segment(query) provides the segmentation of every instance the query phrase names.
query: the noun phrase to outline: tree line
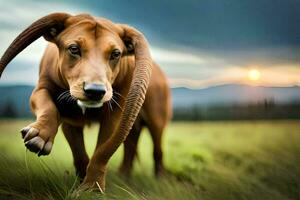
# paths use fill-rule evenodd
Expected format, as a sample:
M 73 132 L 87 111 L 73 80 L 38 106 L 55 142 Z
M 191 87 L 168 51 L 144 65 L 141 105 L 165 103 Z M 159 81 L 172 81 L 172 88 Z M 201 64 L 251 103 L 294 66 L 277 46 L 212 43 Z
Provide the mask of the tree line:
M 195 105 L 188 107 L 178 107 L 174 108 L 173 115 L 173 121 L 188 121 L 211 120 L 245 120 L 274 119 L 300 119 L 300 102 L 292 102 L 284 104 L 277 104 L 273 101 L 269 101 L 265 100 L 264 102 L 261 102 L 249 104 L 241 104 L 223 105 L 219 105 L 204 107 L 206 106 Z
M 277 104 L 272 100 L 265 100 L 265 101 L 256 103 L 248 104 L 217 105 L 211 106 L 194 105 L 183 107 L 173 107 L 173 121 L 189 121 L 212 120 L 246 120 L 269 119 L 300 119 L 300 102 L 292 102 L 285 104 Z M 28 112 L 20 111 L 16 106 L 13 101 L 7 100 L 0 108 L 0 118 L 32 118 L 33 116 Z M 30 108 L 28 106 L 27 110 Z

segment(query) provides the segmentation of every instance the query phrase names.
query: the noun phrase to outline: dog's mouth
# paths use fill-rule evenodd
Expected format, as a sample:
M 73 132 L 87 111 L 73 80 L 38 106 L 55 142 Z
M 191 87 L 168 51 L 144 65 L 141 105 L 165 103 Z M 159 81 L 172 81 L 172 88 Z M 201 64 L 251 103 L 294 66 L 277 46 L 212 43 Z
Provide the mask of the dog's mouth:
M 57 105 L 61 107 L 63 110 L 66 106 L 67 105 L 77 105 L 81 110 L 84 115 L 86 110 L 88 108 L 98 108 L 102 107 L 104 102 L 100 101 L 82 100 L 72 95 L 71 96 L 70 90 L 67 90 L 63 92 L 56 98 L 56 101 Z
M 88 108 L 98 108 L 102 106 L 103 104 L 102 102 L 96 101 L 87 101 L 77 100 L 77 102 L 78 106 Z
M 77 101 L 77 105 L 81 108 L 83 115 L 85 112 L 86 108 L 99 108 L 103 106 L 103 102 L 95 101 L 83 101 L 78 99 Z

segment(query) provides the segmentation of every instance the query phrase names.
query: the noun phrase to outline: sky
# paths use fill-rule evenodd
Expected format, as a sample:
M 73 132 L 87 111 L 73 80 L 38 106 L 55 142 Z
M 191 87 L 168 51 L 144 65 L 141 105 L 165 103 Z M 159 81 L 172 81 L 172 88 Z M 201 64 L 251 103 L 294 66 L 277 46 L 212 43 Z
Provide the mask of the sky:
M 53 12 L 67 12 L 73 14 L 86 13 L 107 18 L 115 22 L 130 24 L 144 33 L 150 43 L 152 56 L 166 74 L 172 87 L 183 86 L 193 88 L 200 88 L 224 84 L 241 83 L 268 86 L 278 86 L 282 87 L 300 85 L 300 0 L 189 0 L 181 1 L 154 0 L 150 1 L 136 0 L 115 0 L 111 1 L 99 0 L 45 0 L 41 1 L 33 0 L 0 0 L 0 51 L 1 55 L 17 35 L 34 21 L 43 16 Z M 42 37 L 28 47 L 9 64 L 1 79 L 0 84 L 28 84 L 35 85 L 38 78 L 38 68 L 39 62 L 47 43 Z M 249 73 L 254 70 L 259 72 L 260 78 L 256 80 L 249 79 Z

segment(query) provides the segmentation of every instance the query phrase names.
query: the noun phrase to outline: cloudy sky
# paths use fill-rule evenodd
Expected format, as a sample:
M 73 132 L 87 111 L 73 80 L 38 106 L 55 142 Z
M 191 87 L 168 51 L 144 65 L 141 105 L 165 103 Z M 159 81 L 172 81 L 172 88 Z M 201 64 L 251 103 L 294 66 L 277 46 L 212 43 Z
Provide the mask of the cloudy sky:
M 16 36 L 25 28 L 40 17 L 53 12 L 68 12 L 74 14 L 86 12 L 94 15 L 108 18 L 116 22 L 126 23 L 136 27 L 146 35 L 151 46 L 152 55 L 167 75 L 172 86 L 203 87 L 214 85 L 233 83 L 244 83 L 268 86 L 283 86 L 300 85 L 300 0 L 184 0 L 175 0 L 171 1 L 161 0 L 144 1 L 140 0 L 115 0 L 111 1 L 97 0 L 50 0 L 37 1 L 31 0 L 0 0 L 0 54 L 2 54 Z M 44 39 L 39 39 L 20 54 L 9 65 L 3 75 L 0 84 L 35 84 L 38 77 L 38 64 L 46 45 Z M 260 78 L 254 81 L 249 79 L 249 71 L 254 69 L 259 72 Z

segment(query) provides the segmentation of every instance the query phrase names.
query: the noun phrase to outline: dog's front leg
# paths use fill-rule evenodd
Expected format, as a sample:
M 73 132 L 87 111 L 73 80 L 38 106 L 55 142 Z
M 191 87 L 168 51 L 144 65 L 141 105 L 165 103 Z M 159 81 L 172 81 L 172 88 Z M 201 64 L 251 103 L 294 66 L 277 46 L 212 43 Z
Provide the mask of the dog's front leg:
M 87 187 L 91 188 L 92 187 L 102 190 L 102 193 L 105 189 L 105 180 L 107 165 L 109 158 L 102 156 L 102 148 L 105 143 L 117 130 L 119 121 L 120 121 L 122 111 L 124 103 L 124 101 L 120 100 L 117 107 L 113 105 L 113 113 L 108 106 L 104 106 L 105 110 L 103 112 L 108 114 L 102 118 L 101 123 L 98 139 L 95 151 L 88 165 L 85 179 L 82 183 L 83 187 Z
M 58 129 L 59 123 L 59 113 L 47 89 L 35 89 L 31 96 L 30 100 L 31 104 L 31 108 L 33 112 L 36 116 L 36 121 L 21 130 L 22 136 L 24 138 L 25 146 L 31 151 L 36 153 L 40 156 L 41 155 L 48 155 L 51 151 L 54 139 Z

